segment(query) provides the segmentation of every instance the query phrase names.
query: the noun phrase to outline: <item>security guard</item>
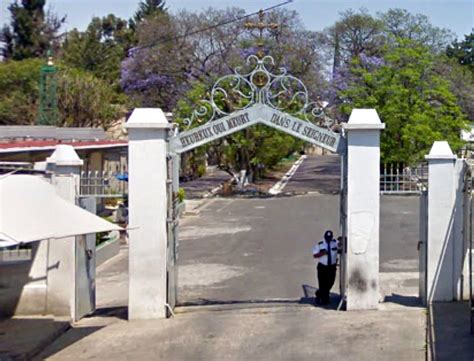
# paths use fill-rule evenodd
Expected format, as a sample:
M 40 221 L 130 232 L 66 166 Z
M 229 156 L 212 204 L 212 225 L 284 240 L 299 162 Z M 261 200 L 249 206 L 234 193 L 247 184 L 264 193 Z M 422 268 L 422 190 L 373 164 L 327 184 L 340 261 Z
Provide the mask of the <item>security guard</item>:
M 317 273 L 319 288 L 316 292 L 316 304 L 321 304 L 326 305 L 330 303 L 330 291 L 334 284 L 336 276 L 336 271 L 337 257 L 339 249 L 340 248 L 338 242 L 333 237 L 333 233 L 331 230 L 327 230 L 324 234 L 324 239 L 316 244 L 313 249 L 313 258 L 319 258 L 319 262 L 317 266 Z

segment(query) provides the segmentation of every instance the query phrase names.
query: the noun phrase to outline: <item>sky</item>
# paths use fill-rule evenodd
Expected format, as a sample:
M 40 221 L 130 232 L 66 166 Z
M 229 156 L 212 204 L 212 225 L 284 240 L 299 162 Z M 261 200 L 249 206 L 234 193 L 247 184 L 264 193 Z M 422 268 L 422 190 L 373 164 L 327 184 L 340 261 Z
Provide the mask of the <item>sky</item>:
M 420 13 L 428 16 L 433 25 L 450 29 L 460 38 L 471 32 L 474 27 L 474 0 L 456 0 L 452 1 L 444 0 L 367 0 L 361 1 L 325 0 L 293 0 L 286 8 L 297 11 L 307 29 L 317 31 L 333 24 L 338 18 L 340 12 L 350 8 L 355 9 L 366 8 L 372 15 L 379 11 L 383 12 L 391 8 L 403 8 L 414 14 Z M 83 31 L 93 16 L 103 16 L 112 13 L 120 17 L 128 19 L 135 12 L 139 0 L 47 0 L 47 4 L 52 5 L 54 11 L 60 15 L 67 15 L 67 23 L 64 30 L 76 28 Z M 241 0 L 237 1 L 227 0 L 166 0 L 167 7 L 173 12 L 184 8 L 190 11 L 197 11 L 210 7 L 221 9 L 232 6 L 237 6 L 249 13 L 281 3 L 285 0 Z M 0 0 L 0 25 L 8 22 L 8 14 L 7 7 L 13 0 Z

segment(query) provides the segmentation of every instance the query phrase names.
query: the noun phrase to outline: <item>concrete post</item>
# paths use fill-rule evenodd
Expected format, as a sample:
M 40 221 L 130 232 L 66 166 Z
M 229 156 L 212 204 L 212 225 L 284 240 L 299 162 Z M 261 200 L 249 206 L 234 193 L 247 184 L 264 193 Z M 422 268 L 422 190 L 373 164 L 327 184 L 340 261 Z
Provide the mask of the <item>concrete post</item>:
M 379 228 L 380 206 L 380 132 L 385 126 L 380 120 L 377 113 L 374 109 L 354 109 L 344 129 L 347 134 L 347 234 L 346 283 L 346 304 L 347 310 L 360 310 L 377 309 L 380 297 L 379 290 Z
M 56 316 L 67 316 L 74 320 L 75 298 L 75 253 L 76 241 L 75 237 L 68 237 L 66 238 L 49 241 L 47 267 L 47 312 Z M 83 163 L 71 145 L 58 145 L 54 153 L 47 160 L 47 168 L 54 171 L 54 175 L 52 179 L 52 184 L 56 187 L 58 195 L 70 202 L 75 204 L 79 193 L 80 171 Z M 47 212 L 47 205 L 45 205 L 45 212 Z
M 167 158 L 168 145 L 167 138 L 170 125 L 161 109 L 147 108 L 140 108 L 134 110 L 126 124 L 129 134 L 129 224 L 130 228 L 129 237 L 129 320 L 166 318 L 167 288 L 167 267 L 166 263 L 167 245 Z
M 469 219 L 469 195 L 464 192 L 465 182 L 465 176 L 467 169 L 467 165 L 464 159 L 456 159 L 454 166 L 454 192 L 455 196 L 454 221 L 454 230 L 453 235 L 454 239 L 453 246 L 453 298 L 458 301 L 461 301 L 465 295 L 469 300 L 469 288 L 468 277 L 468 270 L 464 267 L 468 265 L 468 257 L 466 257 L 468 252 L 469 235 L 464 233 L 468 231 L 468 223 L 465 223 L 465 217 Z
M 426 277 L 426 290 L 427 304 L 436 301 L 452 301 L 454 297 L 453 280 L 453 248 L 455 228 L 456 180 L 456 158 L 446 141 L 437 141 L 432 145 L 429 155 L 425 156 L 429 165 L 428 188 L 428 217 Z

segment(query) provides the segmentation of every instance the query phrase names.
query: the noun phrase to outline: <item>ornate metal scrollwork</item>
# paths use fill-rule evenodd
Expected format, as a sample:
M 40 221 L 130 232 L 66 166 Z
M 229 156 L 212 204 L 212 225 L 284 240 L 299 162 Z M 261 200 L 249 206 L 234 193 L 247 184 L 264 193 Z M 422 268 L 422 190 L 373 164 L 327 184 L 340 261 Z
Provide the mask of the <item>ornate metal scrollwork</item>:
M 211 121 L 230 114 L 235 111 L 246 109 L 256 104 L 263 104 L 280 111 L 289 113 L 309 122 L 316 123 L 321 126 L 330 129 L 336 122 L 325 114 L 323 103 L 319 101 L 311 101 L 305 84 L 299 79 L 289 74 L 285 68 L 280 67 L 277 74 L 271 72 L 268 68 L 276 65 L 274 60 L 270 55 L 260 58 L 255 55 L 250 55 L 246 60 L 246 65 L 252 69 L 246 73 L 241 73 L 242 67 L 236 68 L 232 74 L 219 78 L 212 87 L 208 100 L 203 99 L 190 116 L 183 121 L 187 130 L 196 122 L 200 124 Z

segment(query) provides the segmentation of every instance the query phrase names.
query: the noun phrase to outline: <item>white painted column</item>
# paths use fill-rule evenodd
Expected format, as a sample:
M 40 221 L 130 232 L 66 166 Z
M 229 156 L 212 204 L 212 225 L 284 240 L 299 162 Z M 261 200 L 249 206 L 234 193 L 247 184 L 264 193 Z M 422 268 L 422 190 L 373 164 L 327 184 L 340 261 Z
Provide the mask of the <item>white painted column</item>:
M 429 165 L 428 188 L 428 221 L 426 279 L 427 281 L 426 288 L 427 302 L 440 301 L 452 301 L 454 297 L 453 275 L 453 247 L 455 231 L 456 177 L 456 158 L 446 141 L 437 141 L 432 146 L 429 155 L 425 156 Z
M 75 257 L 76 237 L 68 237 L 66 238 L 53 240 L 49 241 L 47 267 L 47 312 L 56 316 L 67 316 L 74 320 L 75 298 Z M 77 198 L 79 193 L 80 171 L 83 163 L 71 145 L 58 145 L 52 156 L 47 159 L 48 169 L 53 170 L 54 172 L 52 183 L 56 188 L 58 195 L 70 202 L 76 204 Z M 44 211 L 47 212 L 48 205 L 46 203 Z
M 469 295 L 468 283 L 463 282 L 463 274 L 468 280 L 468 272 L 465 272 L 465 265 L 468 266 L 467 259 L 468 246 L 467 239 L 464 239 L 464 232 L 468 232 L 467 223 L 465 225 L 464 220 L 465 215 L 464 202 L 468 200 L 465 199 L 464 186 L 464 176 L 467 169 L 467 165 L 464 159 L 456 159 L 454 166 L 454 191 L 455 195 L 454 216 L 454 230 L 453 235 L 454 239 L 453 246 L 453 298 L 458 301 L 463 299 L 463 292 L 469 300 Z
M 167 288 L 166 259 L 167 251 L 167 189 L 166 185 L 167 177 L 167 138 L 170 125 L 161 109 L 149 108 L 139 108 L 134 110 L 126 124 L 129 134 L 129 225 L 130 229 L 129 236 L 129 319 L 145 319 L 166 318 Z
M 380 120 L 377 113 L 374 109 L 354 109 L 344 129 L 347 134 L 347 230 L 346 280 L 346 304 L 347 310 L 360 310 L 377 309 L 380 298 L 379 289 L 379 229 L 380 207 L 380 132 L 385 126 Z

